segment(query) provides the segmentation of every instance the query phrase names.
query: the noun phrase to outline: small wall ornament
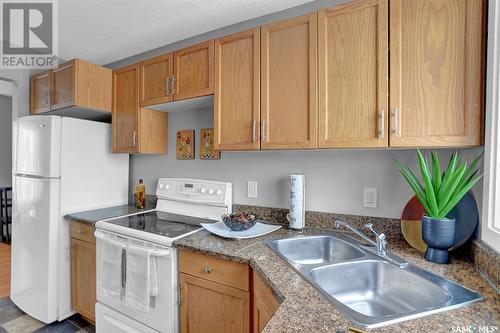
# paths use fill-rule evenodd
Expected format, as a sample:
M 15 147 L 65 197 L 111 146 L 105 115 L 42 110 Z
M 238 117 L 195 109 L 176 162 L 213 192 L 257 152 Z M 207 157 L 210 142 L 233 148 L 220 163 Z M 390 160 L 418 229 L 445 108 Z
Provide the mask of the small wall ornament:
M 214 149 L 214 128 L 209 128 L 205 129 L 200 129 L 200 160 L 216 160 L 220 159 L 220 151 Z
M 179 160 L 187 160 L 195 158 L 195 130 L 182 130 L 177 132 L 176 141 L 176 158 Z

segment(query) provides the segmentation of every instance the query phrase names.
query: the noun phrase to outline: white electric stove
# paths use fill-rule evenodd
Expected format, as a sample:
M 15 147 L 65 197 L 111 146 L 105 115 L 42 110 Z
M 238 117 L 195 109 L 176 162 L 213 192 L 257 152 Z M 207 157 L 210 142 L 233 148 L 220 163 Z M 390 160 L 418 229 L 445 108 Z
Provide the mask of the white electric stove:
M 156 194 L 158 199 L 156 209 L 135 214 L 100 221 L 96 223 L 97 255 L 97 278 L 96 333 L 148 332 L 179 332 L 179 294 L 177 264 L 177 250 L 172 246 L 172 242 L 202 229 L 199 223 L 218 222 L 223 214 L 230 213 L 232 205 L 232 187 L 231 183 L 193 179 L 171 178 L 161 178 L 158 183 Z M 158 282 L 158 294 L 150 299 L 148 311 L 134 309 L 125 305 L 124 298 L 126 283 L 126 267 L 127 251 L 130 247 L 146 249 L 155 262 L 156 272 L 150 272 L 155 275 Z M 109 277 L 105 276 L 103 266 L 106 265 L 104 250 L 110 246 L 105 246 L 105 241 L 122 246 L 121 275 L 121 291 L 119 296 L 111 296 L 103 289 Z

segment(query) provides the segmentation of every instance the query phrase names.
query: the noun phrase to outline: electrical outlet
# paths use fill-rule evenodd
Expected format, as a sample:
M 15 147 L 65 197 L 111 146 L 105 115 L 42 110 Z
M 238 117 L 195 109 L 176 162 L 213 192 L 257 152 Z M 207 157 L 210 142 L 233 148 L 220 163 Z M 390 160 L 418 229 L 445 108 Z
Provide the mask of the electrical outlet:
M 258 190 L 257 192 L 258 185 L 257 181 L 248 181 L 247 184 L 247 197 L 250 198 L 257 198 L 257 196 Z
M 377 188 L 373 188 L 365 187 L 363 189 L 363 207 L 370 208 L 377 208 Z

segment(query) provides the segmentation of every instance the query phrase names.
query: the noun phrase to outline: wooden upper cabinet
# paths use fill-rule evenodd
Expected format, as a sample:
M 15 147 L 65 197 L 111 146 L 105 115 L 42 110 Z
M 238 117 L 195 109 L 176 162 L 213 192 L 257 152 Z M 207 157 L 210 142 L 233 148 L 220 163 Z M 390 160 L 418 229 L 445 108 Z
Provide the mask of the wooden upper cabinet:
M 215 40 L 215 82 L 214 105 L 214 140 L 215 148 L 221 150 L 244 150 L 259 149 L 260 143 L 260 29 L 257 28 Z
M 52 70 L 52 80 L 51 84 L 52 88 L 52 103 L 51 108 L 54 109 L 71 106 L 75 104 L 75 60 L 67 62 L 61 65 L 56 69 Z
M 139 64 L 135 64 L 113 71 L 113 106 L 112 119 L 113 141 L 113 152 L 139 152 L 138 140 L 139 114 L 139 98 L 138 94 L 139 68 Z
M 168 113 L 146 109 L 139 106 L 139 88 L 140 68 L 139 64 L 133 64 L 113 71 L 113 98 L 112 129 L 113 153 L 139 153 L 162 154 L 167 153 L 167 139 Z
M 261 29 L 262 46 L 261 51 L 261 94 L 262 115 L 261 126 L 261 149 L 288 149 L 315 148 L 317 144 L 317 37 L 317 14 L 315 13 L 264 26 Z
M 391 61 L 390 65 L 391 81 L 390 87 L 391 127 L 390 145 L 400 147 L 423 146 L 470 146 L 482 144 L 483 103 L 484 19 L 485 3 L 480 0 L 391 0 L 390 4 L 390 43 Z
M 320 11 L 318 15 L 319 82 L 319 148 L 387 147 L 389 142 L 388 121 L 388 0 L 362 0 Z
M 77 59 L 72 60 L 59 65 L 57 69 L 46 71 L 31 77 L 31 113 L 35 114 L 43 112 L 55 111 L 67 108 L 80 108 L 105 114 L 111 111 L 112 102 L 111 98 L 112 82 L 112 71 L 107 68 Z M 70 117 L 71 113 L 66 113 L 62 115 L 69 115 Z
M 50 111 L 50 101 L 51 79 L 51 71 L 44 71 L 31 77 L 31 114 L 41 113 Z
M 174 75 L 172 79 L 171 89 L 175 100 L 187 99 L 194 97 L 210 95 L 214 93 L 214 40 L 205 42 L 174 52 L 173 56 L 174 60 Z
M 140 67 L 140 105 L 145 106 L 164 103 L 171 101 L 173 97 L 171 88 L 173 72 L 173 54 L 171 53 L 141 62 Z

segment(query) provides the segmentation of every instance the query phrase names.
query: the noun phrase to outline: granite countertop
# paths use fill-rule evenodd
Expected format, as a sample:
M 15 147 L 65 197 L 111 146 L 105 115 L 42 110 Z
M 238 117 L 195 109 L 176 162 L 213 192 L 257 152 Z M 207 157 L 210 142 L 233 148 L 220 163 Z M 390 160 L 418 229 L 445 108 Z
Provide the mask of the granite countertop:
M 324 296 L 305 280 L 290 266 L 262 242 L 266 239 L 296 236 L 300 234 L 335 234 L 335 232 L 308 228 L 302 233 L 285 229 L 281 229 L 269 235 L 253 239 L 235 241 L 222 238 L 203 230 L 175 241 L 174 245 L 179 248 L 242 263 L 248 263 L 263 279 L 281 301 L 281 305 L 265 328 L 263 332 L 350 332 L 348 328 L 354 326 Z M 370 332 L 476 332 L 470 329 L 470 325 L 500 327 L 500 299 L 497 291 L 481 277 L 472 264 L 464 259 L 453 257 L 449 265 L 434 264 L 423 259 L 423 255 L 402 241 L 389 239 L 389 250 L 413 264 L 454 281 L 480 293 L 485 297 L 485 301 L 466 307 L 370 330 Z
M 69 214 L 65 216 L 65 218 L 74 220 L 85 223 L 94 225 L 98 221 L 111 218 L 139 213 L 144 212 L 150 211 L 156 208 L 152 206 L 147 206 L 143 209 L 139 209 L 134 205 L 128 205 L 123 205 L 115 206 L 104 208 L 98 209 L 75 213 Z

